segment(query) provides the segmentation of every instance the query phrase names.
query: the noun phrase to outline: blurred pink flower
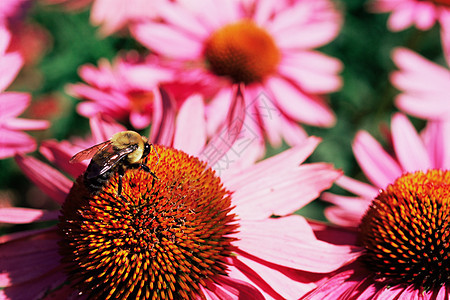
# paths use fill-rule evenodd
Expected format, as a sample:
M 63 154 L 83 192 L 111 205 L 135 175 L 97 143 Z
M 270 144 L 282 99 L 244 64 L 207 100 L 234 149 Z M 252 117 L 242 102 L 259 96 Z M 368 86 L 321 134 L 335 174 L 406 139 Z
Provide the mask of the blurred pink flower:
M 341 173 L 325 163 L 301 164 L 311 153 L 320 141 L 313 136 L 298 146 L 244 169 L 239 169 L 221 178 L 224 186 L 232 192 L 231 197 L 233 208 L 231 212 L 239 216 L 239 228 L 233 235 L 234 254 L 227 258 L 226 275 L 214 275 L 214 280 L 205 279 L 200 290 L 207 299 L 262 299 L 264 294 L 268 299 L 297 298 L 315 286 L 311 278 L 304 278 L 304 272 L 298 270 L 309 269 L 322 258 L 316 257 L 308 261 L 297 259 L 307 253 L 312 254 L 321 243 L 314 240 L 312 232 L 302 217 L 296 215 L 272 220 L 271 215 L 287 215 L 318 196 L 321 191 L 329 187 Z M 1 237 L 0 242 L 1 270 L 0 283 L 3 288 L 0 292 L 0 297 L 6 299 L 14 299 L 18 297 L 33 299 L 46 295 L 59 299 L 74 297 L 79 293 L 64 283 L 67 279 L 60 261 L 58 246 L 60 239 L 55 227 L 19 232 Z M 56 169 L 31 157 L 17 155 L 16 159 L 23 172 L 38 186 L 58 203 L 63 203 L 73 183 Z M 86 164 L 69 165 L 68 160 L 75 150 L 68 142 L 53 142 L 43 143 L 42 154 L 66 173 L 76 178 L 83 170 Z M 20 208 L 0 208 L 0 222 L 15 224 L 57 219 L 57 212 Z M 121 126 L 111 122 L 106 122 L 93 118 L 91 124 L 95 142 L 104 141 L 106 136 L 117 130 L 122 130 Z M 343 252 L 347 258 L 348 247 L 329 245 L 328 250 L 330 260 L 327 265 L 322 267 L 322 271 L 326 272 L 336 267 L 333 261 L 341 261 Z M 191 135 L 193 139 L 173 142 L 181 149 L 187 148 L 192 153 L 201 153 L 197 150 L 204 140 L 201 135 Z M 194 98 L 187 101 L 189 114 L 194 114 L 199 101 Z M 186 130 L 178 127 L 174 130 Z M 194 141 L 197 136 L 200 140 Z
M 450 55 L 450 2 L 447 0 L 374 0 L 369 4 L 369 9 L 373 11 L 382 13 L 387 12 L 391 12 L 388 21 L 388 28 L 392 31 L 400 31 L 412 26 L 414 26 L 421 30 L 428 30 L 432 28 L 435 23 L 439 23 L 441 30 L 441 42 L 444 50 L 447 54 L 447 63 L 449 63 L 448 58 Z
M 22 57 L 16 52 L 6 52 L 11 38 L 9 31 L 4 27 L 0 25 L 0 159 L 11 157 L 18 152 L 30 152 L 36 150 L 36 143 L 33 138 L 21 131 L 24 130 L 35 130 L 46 129 L 50 124 L 46 121 L 25 119 L 17 118 L 28 106 L 30 102 L 30 97 L 27 93 L 9 92 L 4 91 L 9 86 L 16 76 L 20 69 L 23 63 Z
M 131 27 L 131 31 L 137 40 L 153 51 L 160 55 L 167 65 L 175 70 L 177 76 L 174 80 L 197 86 L 198 91 L 202 87 L 206 97 L 216 94 L 215 100 L 208 104 L 207 113 L 211 122 L 210 127 L 219 122 L 234 105 L 230 100 L 231 88 L 238 83 L 245 83 L 244 98 L 246 102 L 247 118 L 251 118 L 259 130 L 260 136 L 266 135 L 272 144 L 279 145 L 283 137 L 291 146 L 300 142 L 307 136 L 296 122 L 317 126 L 332 126 L 336 120 L 323 95 L 340 89 L 342 82 L 338 74 L 342 68 L 342 62 L 312 49 L 325 45 L 334 39 L 339 32 L 343 17 L 330 0 L 310 1 L 252 1 L 206 0 L 199 2 L 188 1 L 166 2 L 159 6 L 159 20 L 144 20 Z
M 450 19 L 450 2 L 446 0 L 374 0 L 370 6 L 371 10 L 378 12 L 391 12 L 388 21 L 388 28 L 393 31 L 398 31 L 403 30 L 410 26 L 415 26 L 421 30 L 429 30 L 437 21 L 446 24 Z
M 393 60 L 399 69 L 391 74 L 391 81 L 394 86 L 403 92 L 395 98 L 395 102 L 396 106 L 403 111 L 416 117 L 427 119 L 439 119 L 446 120 L 450 115 L 450 103 L 449 99 L 450 93 L 448 89 L 450 85 L 450 71 L 448 67 L 444 67 L 434 63 L 426 59 L 412 51 L 404 48 L 396 48 L 393 53 Z
M 441 122 L 429 122 L 420 136 L 406 116 L 399 113 L 393 116 L 391 126 L 392 132 L 393 154 L 386 152 L 378 142 L 365 131 L 361 131 L 357 134 L 353 146 L 355 156 L 364 173 L 373 185 L 366 184 L 344 176 L 337 180 L 337 184 L 359 197 L 343 196 L 327 193 L 321 197 L 335 205 L 325 210 L 326 217 L 335 225 L 312 224 L 318 237 L 333 244 L 343 244 L 361 246 L 357 259 L 342 262 L 343 266 L 325 276 L 317 288 L 307 295 L 304 299 L 447 299 L 450 295 L 448 283 L 448 262 L 446 256 L 438 253 L 448 253 L 447 217 L 448 195 L 448 182 L 450 162 L 449 150 L 450 142 L 450 124 Z M 443 225 L 434 227 L 435 222 Z
M 124 121 L 129 121 L 134 128 L 138 129 L 142 129 L 150 124 L 154 101 L 156 97 L 160 97 L 159 85 L 165 81 L 169 81 L 172 77 L 171 71 L 162 68 L 158 66 L 151 61 L 141 61 L 135 57 L 135 53 L 129 53 L 128 57 L 123 58 L 119 57 L 112 64 L 103 59 L 99 61 L 97 68 L 91 65 L 85 65 L 80 68 L 79 72 L 80 76 L 87 84 L 79 83 L 68 86 L 68 93 L 74 97 L 88 100 L 79 104 L 77 109 L 80 114 L 89 118 L 99 113 L 105 114 L 117 120 Z

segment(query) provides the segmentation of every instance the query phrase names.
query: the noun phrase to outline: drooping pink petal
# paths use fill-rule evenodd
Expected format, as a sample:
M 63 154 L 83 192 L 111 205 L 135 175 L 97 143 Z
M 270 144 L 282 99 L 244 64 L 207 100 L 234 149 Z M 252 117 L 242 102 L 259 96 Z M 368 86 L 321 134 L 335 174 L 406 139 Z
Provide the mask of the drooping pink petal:
M 404 115 L 397 113 L 392 119 L 392 134 L 393 144 L 395 148 L 396 155 L 404 171 L 415 172 L 413 171 L 421 170 L 425 171 L 428 169 L 433 167 L 424 145 L 412 124 Z
M 274 20 L 268 29 L 274 37 L 278 46 L 282 49 L 294 50 L 319 47 L 329 42 L 336 37 L 339 31 L 341 22 L 341 16 L 333 7 L 332 3 L 328 1 L 317 0 L 313 2 L 301 1 L 289 8 L 277 13 Z M 299 36 L 300 33 L 302 38 L 291 38 L 294 36 Z M 301 27 L 301 33 L 298 32 Z
M 366 211 L 369 205 L 369 202 L 359 198 L 353 197 L 340 196 L 329 193 L 324 193 L 321 197 L 321 199 L 337 205 L 325 208 L 324 213 L 325 217 L 332 223 L 345 227 L 353 227 L 358 226 L 362 217 Z
M 70 160 L 75 153 L 83 149 L 79 149 L 76 151 L 74 151 L 75 147 L 67 145 L 69 143 L 58 142 L 54 140 L 47 140 L 42 142 L 39 150 L 46 158 L 60 169 L 65 172 L 66 172 L 74 178 L 76 178 L 83 173 L 86 169 L 87 165 L 89 161 L 78 162 L 76 163 L 70 163 Z
M 290 172 L 276 172 L 260 174 L 259 176 L 249 177 L 245 178 L 246 184 L 234 192 L 233 197 L 233 204 L 237 205 L 236 211 L 242 219 L 258 219 L 267 218 L 273 215 L 286 215 L 291 213 L 309 203 L 319 196 L 320 192 L 330 187 L 333 183 L 342 173 L 334 169 L 331 165 L 322 163 L 312 164 L 302 165 L 297 169 Z
M 36 222 L 52 220 L 57 220 L 57 215 L 58 217 L 59 212 L 55 211 L 48 211 L 39 209 L 23 208 L 18 208 L 13 207 L 9 208 L 0 208 L 0 223 L 18 224 L 22 224 Z
M 204 106 L 202 97 L 199 95 L 193 95 L 185 101 L 178 114 L 176 122 L 175 132 L 173 146 L 177 149 L 181 149 L 185 152 L 192 155 L 198 155 L 206 143 L 206 130 Z
M 28 135 L 22 132 L 18 131 L 13 131 L 0 128 L 0 158 L 5 158 L 14 156 L 14 154 L 19 153 L 26 153 L 34 151 L 36 148 L 36 144 L 35 140 Z
M 391 183 L 402 174 L 402 169 L 392 157 L 387 154 L 376 140 L 365 131 L 359 131 L 357 134 L 353 143 L 353 150 L 355 157 L 368 179 L 376 185 L 377 187 L 384 188 Z
M 151 122 L 151 113 L 148 111 L 142 111 L 144 112 L 136 111 L 132 110 L 130 113 L 130 117 L 129 117 L 131 125 L 135 128 L 138 129 L 142 129 L 148 126 Z
M 175 123 L 176 105 L 173 98 L 167 93 L 164 89 L 160 88 L 160 92 L 155 94 L 153 116 L 153 122 L 151 128 L 150 137 L 150 141 L 156 144 L 168 145 L 172 144 L 175 128 Z
M 98 143 L 108 140 L 116 133 L 121 131 L 125 131 L 126 127 L 118 123 L 112 118 L 106 115 L 101 114 L 97 114 L 89 120 L 91 130 L 94 140 Z
M 16 117 L 23 113 L 29 105 L 31 100 L 30 95 L 26 93 L 10 92 L 5 92 L 0 94 L 0 112 L 1 110 L 0 118 L 0 122 L 4 123 L 3 122 L 8 119 Z
M 340 178 L 336 180 L 336 184 L 353 193 L 367 199 L 371 199 L 375 197 L 379 192 L 379 189 L 371 185 L 367 184 L 346 176 L 341 176 Z
M 39 236 L 39 235 L 54 231 L 53 227 L 49 228 L 41 229 L 27 230 L 29 231 L 21 231 L 8 234 L 7 234 L 0 236 L 0 244 L 2 244 L 10 242 L 14 240 L 18 240 L 23 239 L 32 238 L 35 236 Z
M 342 87 L 342 79 L 337 75 L 343 68 L 341 61 L 316 51 L 301 51 L 289 54 L 284 56 L 278 67 L 278 72 L 290 80 L 294 82 L 306 92 L 322 94 L 336 91 Z
M 207 162 L 209 166 L 214 166 L 233 145 L 238 138 L 244 123 L 245 117 L 245 102 L 243 94 L 244 88 L 242 84 L 233 86 L 233 99 L 224 125 L 211 139 L 199 155 L 199 158 Z
M 52 231 L 45 232 L 31 238 L 13 240 L 6 243 L 0 244 L 0 287 L 23 284 L 32 279 L 36 279 L 44 274 L 60 265 L 57 242 L 61 239 L 54 227 Z
M 46 120 L 36 120 L 20 118 L 15 118 L 7 121 L 4 125 L 5 128 L 12 130 L 40 130 L 48 128 L 50 126 L 50 122 Z
M 320 99 L 316 96 L 306 94 L 292 84 L 280 78 L 272 77 L 267 82 L 267 86 L 273 94 L 279 106 L 281 107 L 282 111 L 296 120 L 308 124 L 316 126 L 332 126 L 335 121 L 335 117 L 330 108 L 326 106 L 322 99 Z M 296 102 L 292 100 L 296 98 Z
M 32 157 L 17 154 L 15 157 L 16 162 L 25 174 L 31 180 L 49 196 L 56 202 L 61 204 L 63 203 L 73 184 L 73 182 L 68 179 L 57 170 L 42 162 Z
M 253 282 L 257 283 L 258 287 L 262 288 L 264 292 L 269 296 L 265 298 L 286 299 L 297 299 L 302 295 L 309 291 L 316 286 L 313 282 L 314 278 L 314 274 L 306 274 L 306 276 L 310 275 L 310 282 L 305 282 L 301 276 L 301 272 L 296 273 L 295 270 L 286 270 L 292 272 L 286 274 L 282 272 L 284 270 L 282 267 L 278 268 L 271 264 L 265 265 L 259 261 L 241 255 L 238 257 L 233 258 L 234 265 L 244 272 L 251 278 Z M 235 272 L 232 273 L 233 277 L 239 275 Z M 288 275 L 291 280 L 285 278 Z
M 239 170 L 238 173 L 231 173 L 224 176 L 222 178 L 227 187 L 232 190 L 237 190 L 246 185 L 251 179 L 260 175 L 264 176 L 267 174 L 271 174 L 293 169 L 299 167 L 314 150 L 322 139 L 312 136 L 305 140 L 302 144 L 298 145 L 269 158 L 257 163 L 247 170 Z M 244 179 L 249 177 L 248 181 Z
M 318 273 L 325 273 L 333 271 L 350 261 L 359 255 L 357 251 L 350 246 L 337 246 L 316 240 L 311 230 L 307 230 L 309 227 L 304 219 L 296 214 L 291 216 L 275 219 L 268 219 L 261 221 L 240 221 L 240 231 L 237 235 L 240 239 L 234 243 L 239 247 L 238 252 L 243 251 L 266 261 L 291 268 Z M 277 243 L 273 243 L 274 239 L 282 241 L 282 247 Z M 285 230 L 289 227 L 289 231 Z
M 60 287 L 67 279 L 63 271 L 57 268 L 49 269 L 46 265 L 41 265 L 42 270 L 45 270 L 45 273 L 40 276 L 22 284 L 18 284 L 13 286 L 4 288 L 5 289 L 0 290 L 0 299 L 43 299 L 47 295 L 49 291 Z
M 264 300 L 264 298 L 260 292 L 256 288 L 249 284 L 243 281 L 225 276 L 217 276 L 216 280 L 218 284 L 210 282 L 208 282 L 209 284 L 207 287 L 211 290 L 217 295 L 219 299 L 257 299 Z
M 208 29 L 185 8 L 179 5 L 174 4 L 170 2 L 161 2 L 158 8 L 158 13 L 163 17 L 165 21 L 184 31 L 188 35 L 194 37 L 198 40 L 203 40 L 207 38 L 209 34 Z
M 437 97 L 430 95 L 427 97 L 423 97 L 419 95 L 401 94 L 396 97 L 395 101 L 395 105 L 400 109 L 406 113 L 420 118 L 427 119 L 439 119 L 443 120 L 447 119 L 450 115 L 450 108 L 448 108 L 448 103 L 447 99 L 442 96 L 444 95 L 436 95 Z
M 23 59 L 19 53 L 15 52 L 4 54 L 0 53 L 0 91 L 4 91 L 12 82 L 16 77 L 19 71 L 23 64 Z
M 392 12 L 390 16 L 389 15 L 388 24 L 387 22 L 388 28 L 392 31 L 400 31 L 405 29 L 413 24 L 413 15 L 414 13 L 413 8 L 407 4 L 402 7 Z

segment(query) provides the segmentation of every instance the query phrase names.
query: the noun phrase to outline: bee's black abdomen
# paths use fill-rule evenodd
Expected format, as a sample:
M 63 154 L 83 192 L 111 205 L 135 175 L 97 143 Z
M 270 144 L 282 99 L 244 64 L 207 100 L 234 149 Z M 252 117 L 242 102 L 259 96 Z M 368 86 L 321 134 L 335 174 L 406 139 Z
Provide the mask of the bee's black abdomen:
M 113 173 L 113 170 L 109 170 L 102 174 L 94 177 L 90 176 L 87 175 L 89 174 L 93 174 L 89 172 L 90 168 L 92 168 L 91 165 L 94 165 L 94 169 L 96 167 L 95 164 L 90 164 L 84 175 L 84 183 L 86 187 L 91 194 L 97 194 L 107 182 L 111 177 Z

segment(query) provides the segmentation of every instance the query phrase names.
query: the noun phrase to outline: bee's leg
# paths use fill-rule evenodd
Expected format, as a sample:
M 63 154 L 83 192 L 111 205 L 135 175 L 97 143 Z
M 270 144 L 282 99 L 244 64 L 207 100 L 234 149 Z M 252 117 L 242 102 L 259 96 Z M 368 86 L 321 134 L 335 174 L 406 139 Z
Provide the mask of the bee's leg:
M 122 166 L 120 165 L 119 164 L 118 171 L 119 176 L 118 181 L 118 185 L 117 196 L 123 198 L 122 193 L 122 178 L 124 175 L 124 170 Z
M 145 171 L 149 173 L 157 180 L 158 180 L 158 178 L 150 169 L 147 165 L 141 164 L 140 163 L 140 167 Z

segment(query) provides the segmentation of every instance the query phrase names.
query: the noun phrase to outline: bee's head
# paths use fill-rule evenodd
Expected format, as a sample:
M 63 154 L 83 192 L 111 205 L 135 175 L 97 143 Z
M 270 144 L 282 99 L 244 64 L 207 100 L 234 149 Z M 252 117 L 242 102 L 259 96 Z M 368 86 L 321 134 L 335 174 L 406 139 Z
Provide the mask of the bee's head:
M 142 158 L 144 158 L 148 156 L 151 150 L 151 147 L 149 143 L 147 142 L 145 143 L 144 144 L 144 150 L 142 156 Z

